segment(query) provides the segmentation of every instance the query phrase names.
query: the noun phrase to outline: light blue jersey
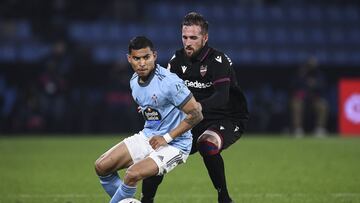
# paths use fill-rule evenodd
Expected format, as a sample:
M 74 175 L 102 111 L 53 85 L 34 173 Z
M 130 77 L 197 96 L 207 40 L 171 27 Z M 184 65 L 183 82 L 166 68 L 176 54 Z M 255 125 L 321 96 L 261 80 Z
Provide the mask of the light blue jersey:
M 130 81 L 130 86 L 132 90 L 132 95 L 137 104 L 140 106 L 145 122 L 144 129 L 141 131 L 149 138 L 155 135 L 163 135 L 169 132 L 181 123 L 180 122 L 186 117 L 186 114 L 180 110 L 191 98 L 192 94 L 181 79 L 177 75 L 172 73 L 158 64 L 145 83 L 139 83 L 139 77 L 135 72 Z M 192 142 L 192 136 L 190 130 L 168 143 L 168 144 L 180 149 L 186 153 L 190 153 Z

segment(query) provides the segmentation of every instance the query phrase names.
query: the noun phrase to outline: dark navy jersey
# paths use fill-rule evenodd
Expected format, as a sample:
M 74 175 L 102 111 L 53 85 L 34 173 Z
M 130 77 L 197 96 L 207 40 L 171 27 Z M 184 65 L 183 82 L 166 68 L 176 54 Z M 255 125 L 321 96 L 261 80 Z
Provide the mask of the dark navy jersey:
M 206 44 L 196 57 L 190 58 L 186 56 L 183 49 L 177 51 L 168 64 L 168 69 L 172 72 L 176 73 L 183 80 L 194 96 L 202 105 L 204 118 L 206 120 L 224 119 L 239 120 L 248 120 L 248 112 L 246 99 L 238 84 L 231 60 L 227 55 L 210 47 Z

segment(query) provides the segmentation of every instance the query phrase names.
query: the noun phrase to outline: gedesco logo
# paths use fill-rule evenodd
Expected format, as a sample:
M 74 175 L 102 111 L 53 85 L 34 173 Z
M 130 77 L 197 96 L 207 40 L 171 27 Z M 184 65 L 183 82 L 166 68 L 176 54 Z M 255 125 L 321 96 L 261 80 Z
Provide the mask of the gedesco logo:
M 345 102 L 344 109 L 345 107 L 345 115 L 347 119 L 356 124 L 359 124 L 360 122 L 360 94 L 353 94 L 352 96 L 348 97 L 348 98 Z

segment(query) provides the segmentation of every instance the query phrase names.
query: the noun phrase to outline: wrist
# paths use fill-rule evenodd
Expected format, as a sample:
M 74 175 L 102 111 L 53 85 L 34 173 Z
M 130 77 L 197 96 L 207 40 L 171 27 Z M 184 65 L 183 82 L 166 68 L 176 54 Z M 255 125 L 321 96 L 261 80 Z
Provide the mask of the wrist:
M 163 137 L 167 143 L 170 143 L 173 139 L 170 135 L 169 133 L 165 133 L 167 134 L 163 135 Z

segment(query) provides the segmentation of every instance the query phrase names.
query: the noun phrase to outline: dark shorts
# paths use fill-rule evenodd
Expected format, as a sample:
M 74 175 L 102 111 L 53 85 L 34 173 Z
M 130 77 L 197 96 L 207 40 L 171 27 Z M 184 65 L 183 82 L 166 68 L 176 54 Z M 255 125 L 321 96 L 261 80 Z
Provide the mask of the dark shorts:
M 247 121 L 235 121 L 237 122 L 230 120 L 214 120 L 208 121 L 204 120 L 197 125 L 197 126 L 192 129 L 193 139 L 191 152 L 190 154 L 196 153 L 198 151 L 197 146 L 197 142 L 198 138 L 202 135 L 204 131 L 209 130 L 213 131 L 220 135 L 221 138 L 223 143 L 221 150 L 223 150 L 227 148 L 234 143 L 241 137 L 245 130 Z

